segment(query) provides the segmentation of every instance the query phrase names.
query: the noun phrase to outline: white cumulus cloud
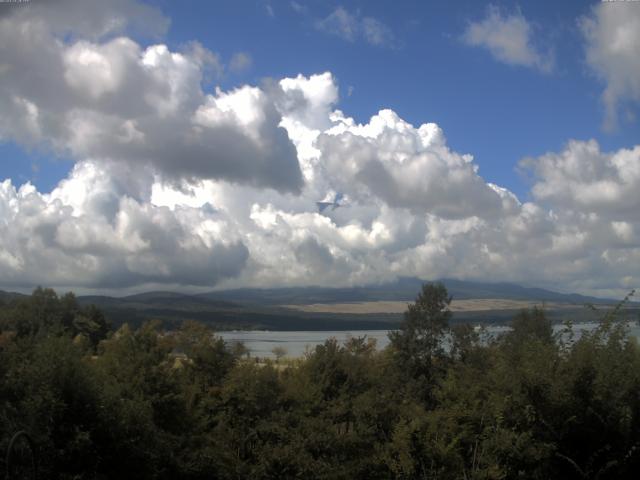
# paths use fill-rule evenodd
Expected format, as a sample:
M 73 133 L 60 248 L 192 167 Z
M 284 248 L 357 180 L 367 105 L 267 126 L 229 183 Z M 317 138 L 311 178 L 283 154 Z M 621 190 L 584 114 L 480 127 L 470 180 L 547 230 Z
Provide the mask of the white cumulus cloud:
M 520 12 L 505 15 L 496 6 L 488 6 L 485 18 L 481 20 L 469 23 L 462 37 L 463 41 L 471 46 L 487 49 L 496 60 L 509 65 L 529 67 L 548 73 L 553 69 L 553 55 L 549 52 L 543 52 L 536 44 L 533 27 Z
M 522 166 L 532 168 L 538 178 L 531 191 L 538 200 L 550 202 L 552 205 L 583 212 L 591 212 L 610 216 L 631 217 L 640 218 L 640 145 L 629 149 L 621 149 L 615 152 L 602 152 L 595 139 L 587 142 L 570 141 L 562 152 L 552 152 L 535 159 L 528 159 L 521 162 Z
M 56 23 L 49 23 L 47 14 L 57 6 L 38 4 L 40 8 L 18 9 L 0 18 L 0 56 L 3 66 L 3 80 L 0 86 L 0 107 L 5 114 L 0 119 L 0 138 L 56 151 L 80 160 L 89 157 L 139 164 L 153 165 L 169 178 L 197 179 L 218 178 L 298 193 L 302 185 L 302 178 L 293 144 L 280 124 L 282 118 L 269 95 L 255 87 L 241 87 L 229 92 L 206 93 L 202 88 L 203 77 L 207 71 L 220 69 L 216 55 L 195 42 L 181 52 L 171 51 L 166 45 L 158 44 L 143 47 L 128 37 L 77 39 L 81 31 L 72 30 L 76 35 L 61 37 L 57 35 Z M 114 12 L 114 17 L 102 19 L 106 25 L 102 30 L 111 31 L 111 23 L 120 17 Z M 116 6 L 127 7 L 128 3 L 119 1 Z M 100 12 L 103 4 L 95 2 Z
M 248 252 L 242 241 L 229 229 L 227 220 L 214 212 L 183 206 L 173 209 L 154 205 L 144 198 L 129 196 L 131 190 L 139 197 L 142 190 L 151 191 L 150 184 L 140 190 L 140 185 L 126 185 L 132 172 L 112 171 L 105 165 L 81 161 L 51 194 L 42 194 L 29 184 L 17 188 L 7 179 L 0 186 L 0 253 L 0 266 L 3 286 L 23 287 L 41 284 L 72 288 L 124 288 L 142 285 L 214 285 L 220 280 L 239 274 L 248 259 Z M 143 172 L 137 172 L 136 182 L 149 182 L 154 177 L 146 177 Z
M 606 86 L 602 96 L 606 110 L 605 127 L 609 129 L 613 128 L 617 125 L 619 107 L 626 101 L 640 102 L 640 9 L 637 4 L 630 2 L 602 2 L 593 7 L 591 14 L 581 19 L 580 25 L 586 41 L 586 59 L 588 64 L 599 77 L 605 82 Z

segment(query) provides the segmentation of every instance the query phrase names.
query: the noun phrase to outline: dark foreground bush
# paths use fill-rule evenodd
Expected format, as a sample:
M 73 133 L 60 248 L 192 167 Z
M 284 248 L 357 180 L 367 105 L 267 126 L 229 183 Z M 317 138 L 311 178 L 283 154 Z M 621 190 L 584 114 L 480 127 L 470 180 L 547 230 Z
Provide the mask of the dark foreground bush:
M 331 479 L 388 479 L 635 478 L 640 470 L 640 349 L 617 311 L 604 317 L 598 328 L 577 338 L 570 327 L 556 336 L 542 310 L 523 311 L 513 322 L 513 330 L 497 339 L 486 339 L 467 326 L 448 329 L 450 299 L 442 285 L 426 285 L 406 314 L 403 327 L 391 336 L 391 346 L 379 352 L 365 339 L 353 339 L 343 346 L 330 339 L 294 366 L 248 361 L 201 325 L 187 322 L 179 332 L 165 333 L 152 323 L 134 331 L 125 326 L 112 333 L 99 310 L 79 307 L 73 295 L 58 297 L 53 291 L 39 289 L 30 297 L 0 306 L 0 451 L 3 455 L 13 433 L 25 429 L 36 444 L 40 478 Z

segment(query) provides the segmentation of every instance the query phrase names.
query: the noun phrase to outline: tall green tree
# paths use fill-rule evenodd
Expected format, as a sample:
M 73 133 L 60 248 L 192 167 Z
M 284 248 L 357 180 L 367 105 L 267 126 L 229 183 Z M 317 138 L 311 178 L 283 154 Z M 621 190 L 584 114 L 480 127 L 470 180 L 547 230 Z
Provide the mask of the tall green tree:
M 391 351 L 393 360 L 397 367 L 411 377 L 421 382 L 425 388 L 430 388 L 437 373 L 443 367 L 445 335 L 448 333 L 451 314 L 449 307 L 452 300 L 443 284 L 439 283 L 424 284 L 414 303 L 409 305 L 399 329 L 389 334 Z

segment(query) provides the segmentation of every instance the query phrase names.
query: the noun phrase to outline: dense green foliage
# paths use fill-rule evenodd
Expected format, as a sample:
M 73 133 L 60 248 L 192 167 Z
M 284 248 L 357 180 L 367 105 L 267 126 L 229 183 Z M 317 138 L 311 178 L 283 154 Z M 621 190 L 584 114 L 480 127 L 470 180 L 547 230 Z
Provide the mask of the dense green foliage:
M 26 430 L 36 442 L 42 478 L 388 479 L 635 478 L 640 468 L 640 349 L 617 312 L 605 315 L 597 329 L 576 339 L 569 324 L 562 335 L 555 335 L 542 309 L 522 312 L 514 321 L 512 330 L 496 339 L 483 338 L 482 333 L 463 325 L 449 329 L 449 296 L 442 285 L 425 285 L 387 349 L 379 351 L 366 338 L 354 338 L 342 346 L 331 339 L 298 361 L 256 362 L 238 348 L 231 348 L 200 324 L 186 322 L 179 331 L 163 332 L 155 322 L 134 330 L 125 325 L 112 333 L 98 309 L 78 306 L 73 295 L 58 296 L 51 290 L 37 289 L 32 296 L 0 303 L 0 453 L 4 450 L 13 431 Z

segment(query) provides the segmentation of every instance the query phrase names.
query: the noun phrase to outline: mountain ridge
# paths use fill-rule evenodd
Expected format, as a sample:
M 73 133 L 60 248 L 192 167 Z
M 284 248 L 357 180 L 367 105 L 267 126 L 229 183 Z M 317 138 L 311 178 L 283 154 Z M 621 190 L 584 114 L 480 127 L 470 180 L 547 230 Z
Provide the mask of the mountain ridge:
M 414 301 L 424 283 L 430 282 L 412 277 L 402 277 L 396 281 L 385 284 L 357 287 L 322 287 L 312 286 L 304 287 L 260 288 L 244 288 L 215 291 L 197 294 L 198 297 L 236 302 L 242 300 L 249 303 L 273 305 L 294 304 L 329 303 L 357 302 L 391 300 L 399 300 Z M 573 293 L 567 294 L 536 287 L 524 287 L 515 283 L 501 282 L 479 282 L 450 279 L 436 280 L 443 283 L 454 300 L 490 298 L 580 304 L 614 304 L 618 301 Z
M 77 295 L 78 300 L 82 303 L 110 304 L 135 303 L 171 305 L 177 303 L 189 303 L 208 305 L 216 304 L 224 308 L 236 308 L 249 304 L 277 305 L 298 304 L 356 302 L 392 300 L 414 301 L 423 284 L 432 282 L 413 277 L 402 277 L 395 281 L 383 284 L 351 287 L 325 287 L 319 286 L 227 289 L 193 294 L 159 290 L 121 296 L 99 295 Z M 484 282 L 450 279 L 435 280 L 443 283 L 454 300 L 477 299 L 501 299 L 580 304 L 616 304 L 619 300 L 584 295 L 576 293 L 564 293 L 537 287 L 526 287 L 515 283 L 505 282 Z M 25 294 L 0 290 L 0 299 L 18 298 Z

